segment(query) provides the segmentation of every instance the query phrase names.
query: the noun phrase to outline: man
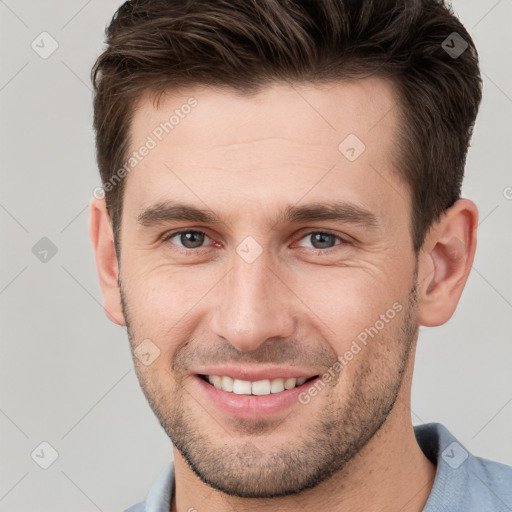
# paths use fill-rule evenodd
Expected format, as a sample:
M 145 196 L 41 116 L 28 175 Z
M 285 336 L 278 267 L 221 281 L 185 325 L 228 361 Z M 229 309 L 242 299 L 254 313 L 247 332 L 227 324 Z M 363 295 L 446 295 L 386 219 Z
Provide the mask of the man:
M 93 69 L 97 155 L 105 195 L 91 201 L 91 233 L 107 317 L 127 327 L 136 371 L 145 396 L 174 445 L 174 461 L 162 473 L 145 500 L 128 511 L 403 511 L 492 511 L 512 509 L 512 468 L 471 455 L 442 424 L 411 426 L 410 391 L 418 327 L 444 325 L 454 312 L 471 269 L 476 247 L 477 207 L 460 196 L 466 153 L 482 93 L 477 54 L 468 32 L 441 1 L 248 0 L 226 1 L 141 0 L 124 3 L 107 29 L 107 47 Z

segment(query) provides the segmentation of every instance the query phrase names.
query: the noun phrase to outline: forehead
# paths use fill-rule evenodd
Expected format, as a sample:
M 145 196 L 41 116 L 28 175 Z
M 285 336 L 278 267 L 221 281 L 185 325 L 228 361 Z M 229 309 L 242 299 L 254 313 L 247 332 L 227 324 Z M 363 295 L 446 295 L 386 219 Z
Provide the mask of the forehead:
M 306 139 L 312 144 L 323 144 L 336 147 L 340 137 L 348 133 L 356 133 L 370 142 L 382 132 L 395 125 L 396 118 L 391 111 L 398 101 L 393 85 L 390 81 L 378 78 L 363 78 L 324 84 L 300 83 L 272 83 L 255 93 L 245 94 L 229 89 L 210 87 L 197 87 L 182 91 L 169 91 L 159 98 L 158 109 L 150 92 L 143 94 L 135 106 L 131 128 L 132 142 L 136 143 L 156 128 L 155 121 L 165 123 L 174 115 L 171 139 L 178 145 L 192 145 L 197 149 L 198 143 L 205 147 L 253 141 L 257 137 L 279 137 L 300 140 Z M 189 138 L 193 131 L 193 139 Z M 196 104 L 189 108 L 190 103 Z
M 157 107 L 150 95 L 143 96 L 137 104 L 131 124 L 131 154 L 138 154 L 126 183 L 125 196 L 135 214 L 150 203 L 170 199 L 183 199 L 202 207 L 206 204 L 220 212 L 235 207 L 259 212 L 262 204 L 276 203 L 277 208 L 306 198 L 316 202 L 336 195 L 355 204 L 372 206 L 377 210 L 392 206 L 392 202 L 407 199 L 407 193 L 396 175 L 397 99 L 391 83 L 376 77 L 321 85 L 305 84 L 273 84 L 252 95 L 242 95 L 230 90 L 203 87 L 165 94 Z M 141 151 L 144 146 L 151 148 Z

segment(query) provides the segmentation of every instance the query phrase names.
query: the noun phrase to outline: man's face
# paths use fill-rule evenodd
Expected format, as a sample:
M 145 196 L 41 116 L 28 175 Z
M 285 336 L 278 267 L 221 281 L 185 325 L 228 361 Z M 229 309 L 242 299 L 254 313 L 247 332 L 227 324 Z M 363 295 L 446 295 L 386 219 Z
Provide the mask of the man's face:
M 400 388 L 417 332 L 415 293 L 415 259 L 409 229 L 411 207 L 408 190 L 395 174 L 397 129 L 396 100 L 389 84 L 376 78 L 332 84 L 328 87 L 275 85 L 250 98 L 230 92 L 205 88 L 166 95 L 156 109 L 151 98 L 142 99 L 133 117 L 131 151 L 135 151 L 152 139 L 155 143 L 127 178 L 123 206 L 120 278 L 124 311 L 132 348 L 147 355 L 134 359 L 141 386 L 159 421 L 190 466 L 203 481 L 228 494 L 251 497 L 287 495 L 314 486 L 345 466 L 361 450 L 383 424 L 406 385 Z M 177 110 L 179 121 L 169 133 L 156 129 Z M 176 207 L 177 203 L 201 210 L 218 219 L 202 218 Z M 214 387 L 205 375 L 222 377 L 225 390 Z M 192 108 L 181 108 L 192 95 L 198 103 Z M 293 388 L 293 378 L 309 379 Z M 337 203 L 339 216 L 327 215 Z

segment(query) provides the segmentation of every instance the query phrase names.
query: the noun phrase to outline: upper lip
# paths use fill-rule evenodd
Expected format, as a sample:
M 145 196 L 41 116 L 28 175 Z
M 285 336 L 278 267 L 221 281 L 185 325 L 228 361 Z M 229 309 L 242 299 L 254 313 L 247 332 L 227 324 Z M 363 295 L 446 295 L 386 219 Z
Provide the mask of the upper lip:
M 228 376 L 234 379 L 244 380 L 253 382 L 261 380 L 270 380 L 278 378 L 297 378 L 304 377 L 309 378 L 318 375 L 319 372 L 290 368 L 270 367 L 251 367 L 229 366 L 214 366 L 197 369 L 195 373 L 200 375 L 217 376 Z

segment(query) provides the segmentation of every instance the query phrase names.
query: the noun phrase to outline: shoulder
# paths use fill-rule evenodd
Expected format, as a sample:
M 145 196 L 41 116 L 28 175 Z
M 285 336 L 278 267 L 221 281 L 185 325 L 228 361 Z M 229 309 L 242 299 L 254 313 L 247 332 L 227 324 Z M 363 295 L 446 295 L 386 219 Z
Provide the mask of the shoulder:
M 431 423 L 414 427 L 417 441 L 425 455 L 436 465 L 436 474 L 431 493 L 425 508 L 425 512 L 433 512 L 439 510 L 445 510 L 448 505 L 451 511 L 478 512 L 483 510 L 490 511 L 509 511 L 512 503 L 512 466 L 503 464 L 473 455 L 462 445 L 446 427 L 438 423 Z
M 481 506 L 488 505 L 501 506 L 497 510 L 509 510 L 512 503 L 512 466 L 506 465 L 498 462 L 475 456 L 470 456 L 467 461 L 468 483 L 468 498 L 478 501 Z

